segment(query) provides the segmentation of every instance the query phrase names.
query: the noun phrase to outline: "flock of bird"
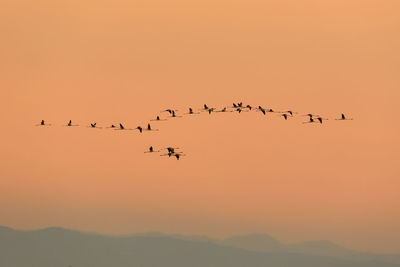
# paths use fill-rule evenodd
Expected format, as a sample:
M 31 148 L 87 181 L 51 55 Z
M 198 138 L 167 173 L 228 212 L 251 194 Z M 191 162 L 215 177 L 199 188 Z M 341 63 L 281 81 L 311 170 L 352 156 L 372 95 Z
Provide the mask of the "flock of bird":
M 192 115 L 199 114 L 202 112 L 206 112 L 210 114 L 217 112 L 225 113 L 226 112 L 237 112 L 237 113 L 254 111 L 259 112 L 264 115 L 268 113 L 275 113 L 280 115 L 285 121 L 299 113 L 290 110 L 284 111 L 277 111 L 271 108 L 267 109 L 262 107 L 263 106 L 254 107 L 250 105 L 245 105 L 241 102 L 237 103 L 233 103 L 231 107 L 225 107 L 218 109 L 210 107 L 205 103 L 201 109 L 195 111 L 193 108 L 189 107 L 187 112 L 182 115 Z M 151 145 L 148 150 L 143 153 L 161 153 L 160 156 L 174 157 L 178 160 L 186 154 L 180 151 L 178 147 L 168 147 L 155 150 Z M 118 125 L 111 124 L 108 128 L 116 130 L 138 130 L 141 134 L 144 131 L 160 131 L 153 128 L 149 122 L 146 127 L 138 126 L 134 129 L 125 127 L 122 123 Z M 312 113 L 300 115 L 308 117 L 308 120 L 303 122 L 304 124 L 309 123 L 317 123 L 321 124 L 328 119 Z M 167 109 L 160 112 L 167 112 L 171 118 L 182 117 L 176 114 L 178 110 L 174 109 Z M 345 120 L 353 120 L 353 118 L 349 118 L 342 114 L 334 120 L 344 121 Z M 36 126 L 51 126 L 51 124 L 46 123 L 44 119 Z M 168 120 L 157 115 L 156 118 L 150 121 L 163 121 Z M 77 124 L 73 124 L 71 119 L 65 126 L 69 127 L 80 126 Z M 103 127 L 98 127 L 96 122 L 90 123 L 89 128 L 101 128 Z

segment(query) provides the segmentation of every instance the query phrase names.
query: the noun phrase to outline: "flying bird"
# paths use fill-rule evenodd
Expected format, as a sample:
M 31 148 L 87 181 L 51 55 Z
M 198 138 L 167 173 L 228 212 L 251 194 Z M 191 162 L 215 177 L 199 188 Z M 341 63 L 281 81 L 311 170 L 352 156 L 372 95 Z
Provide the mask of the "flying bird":
M 175 149 L 179 149 L 179 147 L 166 147 L 165 150 L 166 148 L 168 152 L 171 153 L 175 153 Z
M 296 113 L 290 110 L 287 110 L 289 111 L 285 111 L 289 114 L 291 115 L 289 116 L 293 116 L 294 113 Z
M 239 106 L 236 110 L 239 114 L 244 110 L 241 108 Z
M 317 117 L 318 122 L 321 124 L 322 124 L 324 120 L 329 120 L 327 118 L 323 118 L 319 116 L 320 117 Z
M 182 154 L 178 153 L 175 153 L 174 156 L 175 156 L 177 160 L 179 160 Z
M 302 116 L 308 116 L 309 118 L 313 118 L 314 116 L 318 116 L 317 115 L 309 113 Z
M 150 123 L 148 123 L 146 130 L 149 131 L 158 131 L 158 129 L 155 129 L 151 127 Z
M 310 116 L 309 119 L 309 121 L 305 122 L 303 122 L 303 124 L 306 123 L 314 123 L 315 122 L 312 116 Z
M 185 113 L 190 115 L 195 114 L 199 114 L 199 112 L 194 112 L 194 111 L 190 106 L 189 109 L 188 113 Z
M 152 121 L 165 121 L 168 119 L 161 119 L 160 116 L 156 116 L 156 119 L 149 120 Z
M 41 122 L 35 126 L 51 126 L 51 124 L 47 124 L 46 125 L 45 120 L 41 120 Z
M 77 124 L 73 124 L 71 119 L 70 121 L 69 119 L 69 121 L 66 126 L 68 127 L 75 126 L 80 126 Z
M 227 112 L 227 108 L 225 106 L 224 108 L 218 111 L 214 111 L 217 112 Z
M 166 156 L 170 157 L 173 156 L 178 160 L 179 160 L 181 156 L 186 156 L 182 153 L 178 153 L 172 152 L 169 151 L 167 154 L 163 154 L 159 156 Z
M 352 118 L 348 118 L 344 115 L 346 114 L 343 114 L 342 112 L 341 117 L 340 119 L 335 119 L 338 120 L 354 120 Z
M 160 150 L 154 150 L 153 146 L 150 146 L 148 150 L 143 153 L 153 153 L 160 152 Z
M 150 146 L 148 151 L 143 152 L 145 153 L 153 153 L 154 151 L 153 146 Z
M 171 114 L 172 114 L 173 110 L 171 109 L 167 109 L 162 111 L 163 112 L 167 112 Z
M 265 116 L 266 114 L 266 110 L 260 106 L 258 106 L 258 110 L 260 110 Z

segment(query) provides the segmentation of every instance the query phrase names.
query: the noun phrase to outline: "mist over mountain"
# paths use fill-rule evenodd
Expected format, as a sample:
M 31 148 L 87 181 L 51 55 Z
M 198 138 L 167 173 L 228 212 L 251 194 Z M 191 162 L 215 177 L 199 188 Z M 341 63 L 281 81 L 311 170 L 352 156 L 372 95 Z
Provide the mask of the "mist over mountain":
M 327 241 L 307 242 L 295 244 L 284 244 L 267 235 L 253 235 L 232 237 L 224 240 L 216 240 L 201 236 L 191 236 L 171 235 L 160 233 L 150 233 L 127 236 L 106 236 L 94 233 L 86 233 L 59 228 L 49 228 L 31 231 L 21 231 L 6 227 L 0 227 L 0 267 L 22 267 L 33 266 L 48 267 L 61 266 L 82 267 L 93 266 L 100 267 L 113 266 L 118 267 L 133 266 L 150 267 L 161 266 L 165 267 L 210 266 L 221 267 L 268 266 L 303 267 L 318 266 L 339 267 L 383 267 L 400 266 L 400 255 L 380 255 L 361 253 L 345 249 Z
M 281 243 L 281 242 L 268 235 L 262 234 L 250 234 L 252 235 L 235 236 L 225 239 L 221 243 L 230 246 L 260 252 L 271 252 L 290 253 L 310 255 L 326 256 L 344 259 L 360 261 L 366 260 L 387 262 L 391 263 L 400 264 L 400 255 L 394 254 L 388 254 L 380 255 L 382 254 L 360 252 L 358 251 L 342 247 L 332 242 L 325 240 L 310 241 L 288 244 Z

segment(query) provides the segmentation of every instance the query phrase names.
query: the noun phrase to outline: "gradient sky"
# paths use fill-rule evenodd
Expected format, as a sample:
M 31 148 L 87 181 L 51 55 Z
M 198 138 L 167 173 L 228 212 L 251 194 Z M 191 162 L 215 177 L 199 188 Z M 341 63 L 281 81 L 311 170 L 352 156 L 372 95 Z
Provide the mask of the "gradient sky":
M 352 248 L 384 252 L 400 252 L 400 154 L 398 106 L 400 95 L 400 2 L 396 0 L 204 0 L 200 1 L 120 0 L 106 1 L 48 0 L 31 1 L 1 0 L 0 5 L 0 104 L 1 124 L 0 180 L 0 224 L 22 229 L 56 226 L 114 234 L 154 231 L 187 234 L 204 234 L 215 237 L 258 232 L 270 234 L 284 241 L 327 239 Z M 84 127 L 61 127 L 70 119 L 84 126 L 95 121 L 102 126 L 121 122 L 130 128 L 145 123 L 163 109 L 174 107 L 182 111 L 189 107 L 230 105 L 234 100 L 284 110 L 291 108 L 301 113 L 313 112 L 329 118 L 338 117 L 342 111 L 356 120 L 341 122 L 330 120 L 324 125 L 302 125 L 302 117 L 287 122 L 274 115 L 264 117 L 257 113 L 204 115 L 191 118 L 186 117 L 158 123 L 160 131 L 141 135 L 134 131 L 95 130 Z M 142 153 L 150 146 L 176 145 L 183 148 L 188 156 L 179 161 Z M 33 127 L 42 119 L 52 123 L 55 127 Z

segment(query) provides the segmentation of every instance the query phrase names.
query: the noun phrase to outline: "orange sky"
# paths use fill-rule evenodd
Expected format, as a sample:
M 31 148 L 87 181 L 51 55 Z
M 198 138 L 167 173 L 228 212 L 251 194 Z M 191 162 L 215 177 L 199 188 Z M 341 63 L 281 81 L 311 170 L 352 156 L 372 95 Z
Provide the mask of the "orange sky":
M 0 224 L 23 229 L 57 226 L 108 233 L 129 233 L 155 230 L 188 234 L 204 234 L 217 237 L 254 232 L 268 233 L 284 241 L 327 239 L 352 248 L 375 251 L 400 252 L 400 194 L 399 165 L 400 153 L 398 108 L 400 79 L 400 2 L 396 0 L 304 0 L 300 1 L 276 0 L 130 1 L 126 0 L 100 1 L 55 0 L 27 1 L 3 0 L 0 4 L 0 110 L 2 122 L 0 164 Z M 263 117 L 259 113 L 219 114 L 180 118 L 156 124 L 161 131 L 140 135 L 135 131 L 118 131 L 60 127 L 70 119 L 82 125 L 95 121 L 101 125 L 122 122 L 129 127 L 143 125 L 160 111 L 173 106 L 183 111 L 189 106 L 200 108 L 204 103 L 219 107 L 230 105 L 234 100 L 284 110 L 289 108 L 302 113 L 314 112 L 331 119 L 344 112 L 356 120 L 341 122 L 332 120 L 323 125 L 302 125 L 302 117 L 287 122 L 274 115 Z M 182 147 L 188 156 L 179 161 L 142 153 L 150 145 L 157 147 L 172 144 Z M 42 119 L 52 123 L 54 127 L 33 127 Z

